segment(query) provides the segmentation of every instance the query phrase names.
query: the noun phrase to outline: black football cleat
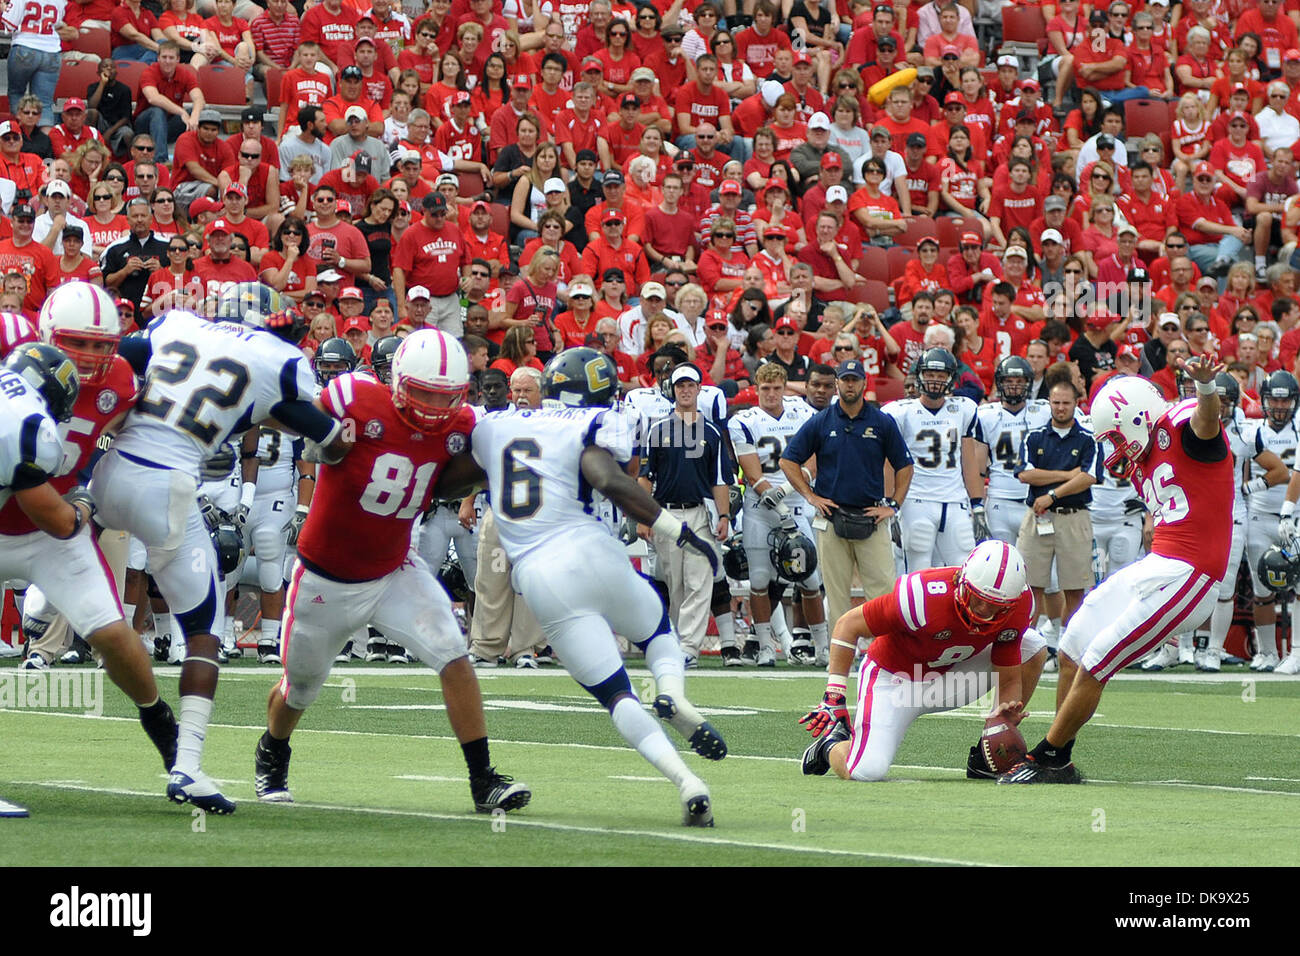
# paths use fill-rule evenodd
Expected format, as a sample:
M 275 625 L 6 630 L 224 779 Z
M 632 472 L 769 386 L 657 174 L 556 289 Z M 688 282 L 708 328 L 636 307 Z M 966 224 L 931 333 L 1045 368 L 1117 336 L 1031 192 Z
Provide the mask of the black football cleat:
M 255 751 L 255 791 L 259 801 L 293 803 L 293 798 L 288 786 L 288 770 L 291 754 L 291 749 L 286 742 L 283 749 L 283 754 L 278 754 L 267 742 L 267 733 L 260 738 Z
M 824 775 L 830 770 L 829 753 L 832 747 L 837 743 L 851 738 L 851 730 L 845 722 L 839 720 L 830 732 L 816 739 L 805 751 L 802 760 L 802 770 L 805 775 Z
M 142 709 L 140 715 L 141 724 L 147 735 L 158 750 L 163 760 L 165 770 L 170 772 L 176 761 L 178 742 L 178 725 L 173 712 L 168 704 L 160 699 L 153 713 L 147 715 Z
M 971 746 L 966 773 L 967 779 L 994 780 L 998 778 L 997 774 L 989 770 L 979 745 Z
M 706 788 L 702 793 L 698 792 L 683 797 L 683 825 L 687 827 L 706 828 L 711 828 L 715 826 L 711 803 L 711 798 Z
M 701 719 L 697 724 L 681 711 L 672 697 L 661 693 L 654 700 L 653 707 L 658 717 L 667 722 L 679 733 L 687 739 L 694 752 L 708 760 L 721 760 L 726 757 L 728 750 L 724 737 L 707 721 Z
M 487 773 L 478 777 L 471 777 L 470 781 L 476 812 L 483 813 L 491 813 L 498 809 L 507 812 L 522 808 L 527 805 L 531 798 L 531 792 L 525 784 L 515 782 L 512 777 L 497 773 L 494 768 L 489 768 Z
M 1030 755 L 1026 755 L 1025 759 L 997 779 L 998 784 L 1082 784 L 1084 779 L 1072 762 L 1060 767 L 1053 767 L 1038 762 Z

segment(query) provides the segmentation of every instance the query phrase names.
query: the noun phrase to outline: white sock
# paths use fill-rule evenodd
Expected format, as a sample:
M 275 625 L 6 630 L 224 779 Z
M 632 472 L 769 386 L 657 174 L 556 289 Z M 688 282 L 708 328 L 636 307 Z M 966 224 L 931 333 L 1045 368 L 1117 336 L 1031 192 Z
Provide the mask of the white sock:
M 811 637 L 816 651 L 820 652 L 828 650 L 829 644 L 828 629 L 828 625 L 824 620 L 823 622 L 809 625 Z
M 1258 269 L 1262 269 L 1266 267 L 1266 257 L 1258 254 L 1255 257 L 1255 264 Z
M 233 646 L 236 640 L 234 619 L 228 614 L 225 621 L 222 644 L 226 647 Z
M 128 626 L 134 628 L 134 620 L 136 607 L 134 604 L 130 604 L 123 602 L 123 608 L 124 618 Z M 21 606 L 18 611 L 21 615 Z
M 281 622 L 275 619 L 268 621 L 263 619 L 260 624 L 260 644 L 273 644 L 277 653 L 279 652 L 280 642 L 280 634 Z
M 736 647 L 736 631 L 734 618 L 729 609 L 726 613 L 714 616 L 719 636 L 721 647 Z
M 213 707 L 213 700 L 192 695 L 180 697 L 179 731 L 177 757 L 174 769 L 192 776 L 201 771 L 201 761 L 204 742 Z
M 1192 650 L 1194 647 L 1194 632 L 1187 632 L 1177 635 L 1177 643 L 1180 650 Z
M 1256 625 L 1257 640 L 1259 653 L 1266 654 L 1277 654 L 1276 627 L 1276 623 L 1271 624 L 1266 624 Z
M 1207 649 L 1222 656 L 1227 635 L 1231 625 L 1234 609 L 1234 603 L 1231 599 L 1226 601 L 1217 601 L 1211 616 L 1210 638 Z
M 774 601 L 770 623 L 774 637 L 779 643 L 784 654 L 788 657 L 790 648 L 793 642 L 793 636 L 789 628 L 786 618 L 783 604 Z
M 765 622 L 761 622 L 756 620 L 753 625 L 755 638 L 758 642 L 761 650 L 766 651 L 775 651 L 774 629 L 771 621 Z
M 656 720 L 633 698 L 625 697 L 617 702 L 611 713 L 612 720 L 620 735 L 660 772 L 679 787 L 696 777 L 688 769 Z
M 1063 632 L 1062 622 L 1060 618 L 1051 618 L 1048 622 L 1049 626 L 1048 630 L 1045 634 L 1049 648 L 1056 650 L 1059 644 L 1060 637 Z

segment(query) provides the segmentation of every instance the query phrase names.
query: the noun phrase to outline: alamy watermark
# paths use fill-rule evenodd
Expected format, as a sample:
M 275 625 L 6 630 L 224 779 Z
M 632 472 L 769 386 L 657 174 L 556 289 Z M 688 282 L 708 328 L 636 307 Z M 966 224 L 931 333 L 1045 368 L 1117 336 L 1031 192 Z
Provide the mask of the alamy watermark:
M 101 670 L 54 671 L 36 671 L 14 670 L 0 673 L 0 710 L 65 710 L 80 711 L 89 716 L 100 716 L 103 712 L 105 673 Z

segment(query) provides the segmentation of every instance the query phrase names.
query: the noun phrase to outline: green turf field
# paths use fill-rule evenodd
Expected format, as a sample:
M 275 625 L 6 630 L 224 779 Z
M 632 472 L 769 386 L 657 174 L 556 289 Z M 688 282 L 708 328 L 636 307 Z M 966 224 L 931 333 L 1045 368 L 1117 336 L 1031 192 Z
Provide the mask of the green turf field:
M 821 695 L 824 679 L 809 670 L 723 671 L 714 665 L 690 673 L 687 690 L 728 739 L 732 754 L 719 764 L 686 757 L 713 789 L 716 829 L 683 830 L 676 791 L 620 741 L 602 709 L 561 672 L 480 671 L 496 765 L 533 787 L 532 805 L 501 820 L 473 814 L 460 751 L 449 733 L 435 676 L 425 668 L 357 665 L 338 668 L 295 735 L 290 780 L 296 805 L 258 805 L 252 794 L 253 757 L 275 671 L 243 663 L 224 669 L 204 766 L 241 805 L 233 817 L 203 819 L 165 800 L 162 767 L 121 695 L 108 684 L 103 717 L 18 709 L 0 711 L 0 795 L 30 807 L 29 819 L 0 820 L 0 865 L 121 865 L 161 863 L 260 865 L 866 864 L 1283 865 L 1300 863 L 1300 681 L 1226 671 L 1221 675 L 1123 676 L 1112 683 L 1074 755 L 1090 783 L 1080 787 L 1002 787 L 964 779 L 965 757 L 982 724 L 976 709 L 922 718 L 906 738 L 888 782 L 865 784 L 801 776 L 798 759 L 808 739 L 796 721 Z M 1023 729 L 1032 745 L 1047 727 L 1055 677 L 1046 678 Z M 175 704 L 177 668 L 160 669 L 165 695 Z M 648 690 L 648 675 L 633 665 L 633 685 Z

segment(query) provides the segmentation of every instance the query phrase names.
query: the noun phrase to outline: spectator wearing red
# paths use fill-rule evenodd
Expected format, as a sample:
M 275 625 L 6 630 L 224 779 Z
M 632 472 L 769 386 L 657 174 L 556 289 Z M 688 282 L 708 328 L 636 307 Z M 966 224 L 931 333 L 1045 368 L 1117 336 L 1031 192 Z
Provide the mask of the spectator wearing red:
M 194 309 L 197 305 L 196 296 L 200 281 L 189 263 L 191 251 L 185 238 L 178 235 L 169 237 L 166 264 L 155 270 L 149 275 L 142 305 L 147 315 L 160 315 L 171 308 Z
M 905 377 L 924 350 L 924 339 L 925 331 L 934 316 L 933 294 L 923 291 L 915 294 L 912 301 L 911 315 L 909 319 L 896 322 L 888 330 L 888 334 L 898 346 L 898 352 L 892 356 L 892 362 Z
M 984 130 L 977 126 L 971 126 L 965 123 L 966 110 L 967 106 L 965 97 L 959 92 L 951 91 L 944 98 L 944 121 L 928 128 L 927 134 L 927 155 L 937 162 L 948 154 L 950 131 L 959 126 L 966 130 L 970 145 L 972 159 L 981 163 L 981 169 L 989 154 L 989 146 Z
M 637 243 L 644 234 L 644 209 L 641 204 L 629 198 L 626 192 L 626 182 L 622 173 L 617 170 L 607 172 L 601 184 L 604 199 L 587 210 L 584 217 L 584 227 L 589 239 L 594 241 L 601 233 L 602 224 L 607 211 L 614 210 L 623 214 L 625 230 L 623 236 Z M 598 273 L 588 272 L 593 275 Z
M 309 244 L 308 228 L 304 221 L 291 216 L 282 222 L 271 242 L 271 247 L 264 255 L 259 266 L 259 279 L 287 296 L 300 304 L 316 290 L 317 270 L 319 263 L 308 254 Z
M 601 231 L 599 236 L 588 243 L 581 260 L 583 274 L 604 277 L 607 270 L 616 269 L 621 270 L 632 286 L 639 289 L 648 279 L 650 271 L 644 252 L 640 244 L 624 237 L 628 219 L 617 207 L 605 209 L 600 216 Z
M 875 123 L 886 128 L 892 135 L 892 150 L 904 155 L 908 142 L 914 134 L 927 138 L 931 127 L 927 122 L 913 115 L 913 99 L 911 93 L 905 88 L 899 87 L 890 92 L 885 108 L 885 113 L 876 115 Z
M 223 291 L 231 285 L 248 281 L 256 282 L 258 278 L 256 269 L 247 261 L 232 255 L 234 228 L 222 218 L 217 218 L 206 226 L 204 237 L 208 250 L 207 254 L 194 260 L 193 269 L 198 278 L 201 297 L 215 301 L 220 298 Z
M 1217 184 L 1216 197 L 1224 202 L 1230 209 L 1243 206 L 1249 185 L 1260 175 L 1268 171 L 1268 166 L 1262 151 L 1256 143 L 1247 139 L 1249 131 L 1249 117 L 1245 112 L 1235 111 L 1228 116 L 1228 135 L 1226 139 L 1217 140 L 1211 149 L 1208 162 L 1214 168 Z
M 1007 165 L 1009 182 L 1007 187 L 994 187 L 988 210 L 988 215 L 995 242 L 1000 245 L 1005 245 L 1012 230 L 1018 227 L 1031 228 L 1034 222 L 1041 214 L 1043 201 L 1039 190 L 1030 187 L 1031 167 L 1027 160 L 1015 157 Z
M 393 288 L 397 298 L 399 321 L 407 318 L 405 289 L 418 285 L 430 290 L 432 311 L 426 323 L 458 338 L 463 332 L 459 296 L 460 264 L 463 258 L 463 240 L 459 226 L 448 222 L 448 207 L 445 197 L 434 191 L 422 199 L 423 220 L 413 224 L 403 233 L 392 254 Z
M 701 252 L 697 274 L 700 284 L 715 305 L 724 300 L 741 287 L 744 274 L 749 262 L 749 254 L 741 247 L 736 247 L 737 228 L 734 220 L 728 217 L 719 217 L 709 221 L 709 243 Z
M 189 66 L 181 64 L 179 48 L 171 41 L 160 44 L 157 61 L 146 66 L 140 78 L 140 93 L 136 100 L 134 128 L 137 133 L 150 133 L 155 143 L 155 159 L 161 163 L 167 162 L 167 143 L 177 139 L 203 110 L 206 102 L 200 89 L 196 72 Z M 190 100 L 190 107 L 186 108 L 186 99 Z
M 244 188 L 247 200 L 246 215 L 258 220 L 264 220 L 273 214 L 280 212 L 280 186 L 277 167 L 263 160 L 268 154 L 260 137 L 256 139 L 243 139 L 233 144 L 236 154 L 236 162 L 232 165 L 224 167 L 218 177 L 218 188 L 223 191 L 234 184 Z M 271 156 L 279 153 L 272 143 Z
M 110 21 L 111 26 L 110 43 L 114 59 L 152 63 L 156 61 L 160 43 L 164 38 L 153 13 L 148 9 L 142 8 L 140 0 L 123 0 L 112 9 Z
M 74 150 L 84 143 L 92 140 L 103 143 L 103 138 L 99 131 L 92 126 L 86 126 L 86 103 L 84 99 L 72 97 L 65 101 L 62 111 L 62 122 L 51 127 L 48 132 L 53 156 L 58 157 Z
M 646 70 L 659 80 L 659 88 L 665 92 L 675 90 L 687 82 L 690 77 L 689 61 L 683 53 L 682 42 L 685 34 L 680 26 L 673 25 L 663 29 L 659 46 L 647 54 L 642 55 L 642 69 Z M 663 97 L 657 97 L 660 103 L 665 103 L 665 117 L 671 120 L 671 111 Z M 636 86 L 636 75 L 634 71 L 633 78 L 633 91 L 641 95 Z M 642 96 L 643 104 L 647 97 Z
M 949 288 L 957 295 L 959 303 L 982 303 L 985 288 L 1003 277 L 1002 263 L 992 253 L 984 251 L 982 238 L 977 232 L 965 232 L 959 238 L 959 251 L 950 257 L 946 265 L 950 281 Z
M 759 0 L 753 9 L 753 26 L 735 33 L 736 55 L 750 66 L 756 76 L 765 77 L 772 74 L 777 50 L 792 50 L 789 34 L 775 28 L 779 9 L 769 0 Z
M 684 192 L 682 177 L 674 172 L 664 177 L 661 204 L 646 210 L 644 217 L 643 236 L 644 252 L 655 270 L 681 269 L 689 273 L 696 271 L 695 218 L 680 205 Z
M 58 260 L 52 251 L 44 245 L 34 241 L 35 211 L 28 203 L 14 203 L 10 213 L 13 231 L 12 237 L 0 241 L 0 274 L 20 273 L 26 280 L 26 293 L 23 300 L 23 312 L 35 316 L 50 290 L 57 286 L 61 279 Z
M 563 338 L 564 348 L 571 348 L 584 346 L 589 335 L 595 334 L 598 320 L 594 313 L 595 297 L 595 287 L 584 277 L 570 284 L 567 291 L 568 310 L 556 317 L 555 326 Z
M 1214 194 L 1216 172 L 1209 162 L 1200 162 L 1193 170 L 1193 191 L 1179 197 L 1176 207 L 1179 228 L 1189 243 L 1188 255 L 1205 272 L 1216 277 L 1224 276 L 1242 249 L 1253 237 L 1250 231 L 1236 224 L 1227 205 Z
M 937 237 L 924 235 L 917 243 L 917 257 L 908 260 L 898 286 L 896 298 L 900 305 L 909 301 L 919 291 L 935 292 L 940 289 L 950 288 L 947 267 L 939 261 L 940 247 Z
M 827 113 L 827 99 L 815 85 L 814 66 L 813 61 L 809 54 L 801 51 L 793 55 L 792 78 L 784 84 L 784 91 L 795 98 L 797 114 L 801 122 L 808 123 L 816 113 Z
M 778 161 L 789 160 L 790 155 L 796 147 L 808 140 L 808 126 L 798 120 L 796 99 L 788 93 L 783 93 L 776 102 L 770 127 L 776 138 L 774 153 L 774 159 Z
M 173 167 L 173 187 L 181 201 L 215 193 L 218 187 L 218 177 L 224 168 L 235 165 L 236 157 L 228 144 L 219 139 L 220 125 L 220 113 L 213 109 L 206 109 L 200 112 L 196 130 L 182 133 L 175 145 Z
M 1160 195 L 1153 190 L 1153 173 L 1151 168 L 1144 160 L 1133 164 L 1130 170 L 1131 189 L 1119 197 L 1118 204 L 1126 220 L 1135 226 L 1138 232 L 1138 253 L 1152 258 L 1160 254 L 1163 242 L 1167 235 L 1176 228 L 1175 203 L 1174 197 Z
M 630 43 L 631 29 L 625 22 L 618 20 L 608 29 L 608 45 L 595 53 L 603 68 L 603 93 L 616 97 L 621 94 L 631 92 L 631 75 L 641 64 L 641 59 Z
M 344 66 L 356 66 L 362 73 L 362 94 L 374 102 L 384 111 L 389 110 L 394 89 L 392 76 L 396 73 L 396 58 L 387 44 L 377 44 L 372 37 L 359 35 L 352 45 Z M 371 25 L 370 17 L 363 17 L 358 24 L 358 29 L 364 24 Z
M 716 57 L 707 54 L 696 60 L 696 80 L 685 84 L 676 91 L 674 99 L 678 133 L 677 144 L 682 149 L 697 149 L 699 139 L 697 132 L 702 125 L 714 130 L 717 145 L 726 150 L 733 137 L 730 100 L 725 91 L 715 85 L 718 69 Z M 702 159 L 697 151 L 697 163 Z
M 495 0 L 468 0 L 469 12 L 462 14 L 457 24 L 457 28 L 466 23 L 476 23 L 482 28 L 483 36 L 480 47 L 486 51 L 497 49 L 499 38 L 512 28 L 508 20 L 497 11 Z
M 741 184 L 736 180 L 724 180 L 719 187 L 719 201 L 707 209 L 698 223 L 697 234 L 699 244 L 703 247 L 705 238 L 712 233 L 712 224 L 719 218 L 726 218 L 734 224 L 736 234 L 732 250 L 737 250 L 752 256 L 758 252 L 758 240 L 753 218 L 749 210 L 740 207 L 743 194 Z
M 252 20 L 250 28 L 257 53 L 257 62 L 254 68 L 255 77 L 265 81 L 266 71 L 271 68 L 286 70 L 292 65 L 293 56 L 301 35 L 300 19 L 288 0 L 267 0 L 265 13 L 257 16 Z
M 356 37 L 356 24 L 359 18 L 358 12 L 354 7 L 345 5 L 341 0 L 322 0 L 302 15 L 300 29 L 300 41 L 318 43 L 322 60 L 336 73 L 340 68 L 345 48 L 354 44 Z
M 855 270 L 860 257 L 861 241 L 852 246 L 840 240 L 841 220 L 835 212 L 828 208 L 818 215 L 811 240 L 798 251 L 798 259 L 813 269 L 813 295 L 823 304 L 848 294 L 859 282 Z M 840 202 L 837 194 L 834 201 Z M 831 190 L 842 190 L 841 186 Z
M 7 120 L 0 123 L 0 178 L 11 180 L 16 190 L 27 189 L 31 195 L 36 195 L 45 181 L 45 167 L 40 157 L 35 154 L 22 151 L 23 138 L 21 128 L 16 120 Z
M 1258 36 L 1263 47 L 1260 57 L 1263 64 L 1272 71 L 1280 70 L 1284 52 L 1300 45 L 1296 25 L 1283 10 L 1282 0 L 1258 0 L 1258 5 L 1250 7 L 1236 19 L 1235 35 L 1238 40 L 1246 33 L 1253 33 Z
M 610 168 L 612 161 L 608 144 L 604 135 L 605 122 L 594 108 L 595 88 L 588 82 L 580 82 L 575 85 L 572 96 L 573 108 L 561 110 L 555 117 L 554 126 L 555 141 L 560 146 L 564 168 L 572 169 L 576 164 L 577 152 L 589 149 L 595 151 L 599 157 L 602 168 Z
M 441 152 L 457 160 L 476 162 L 481 161 L 482 147 L 482 136 L 477 126 L 471 119 L 471 94 L 465 91 L 456 91 L 450 98 L 450 119 L 439 126 L 434 136 L 434 146 Z
M 338 193 L 333 186 L 321 183 L 311 196 L 315 218 L 309 227 L 309 240 L 308 255 L 329 268 L 338 269 L 345 274 L 349 284 L 358 284 L 363 276 L 370 272 L 371 266 L 369 247 L 362 233 L 350 223 L 342 220 L 338 214 Z
M 367 119 L 367 133 L 375 138 L 383 135 L 384 115 L 379 105 L 364 94 L 364 76 L 359 66 L 351 65 L 343 68 L 339 76 L 339 94 L 328 97 L 322 105 L 331 139 L 347 132 L 346 113 L 353 107 L 365 110 Z
M 1093 12 L 1089 37 L 1073 49 L 1073 67 L 1076 81 L 1080 87 L 1088 87 L 1105 92 L 1122 90 L 1129 86 L 1129 60 L 1124 42 L 1110 35 L 1105 27 L 1105 14 L 1098 10 Z M 1097 16 L 1101 14 L 1100 26 Z

